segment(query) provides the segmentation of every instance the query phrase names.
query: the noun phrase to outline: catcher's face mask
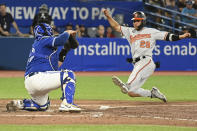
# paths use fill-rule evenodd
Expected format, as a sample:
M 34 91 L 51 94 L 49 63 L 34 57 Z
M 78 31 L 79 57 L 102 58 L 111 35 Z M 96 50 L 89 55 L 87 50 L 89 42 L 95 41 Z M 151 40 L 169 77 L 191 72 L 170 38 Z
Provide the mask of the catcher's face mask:
M 42 37 L 47 36 L 52 36 L 53 34 L 53 30 L 51 26 L 45 23 L 42 23 L 38 25 L 34 28 L 34 35 L 37 40 L 40 40 Z

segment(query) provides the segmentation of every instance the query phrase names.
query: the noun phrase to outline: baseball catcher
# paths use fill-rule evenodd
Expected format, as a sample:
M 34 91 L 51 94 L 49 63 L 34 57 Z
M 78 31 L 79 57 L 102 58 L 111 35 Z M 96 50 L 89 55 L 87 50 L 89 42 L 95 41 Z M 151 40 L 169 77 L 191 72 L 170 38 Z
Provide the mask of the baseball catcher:
M 133 20 L 133 27 L 129 27 L 121 26 L 112 18 L 107 9 L 103 10 L 103 11 L 109 23 L 115 31 L 120 32 L 121 32 L 128 41 L 131 47 L 132 57 L 129 61 L 133 63 L 134 67 L 132 72 L 129 77 L 127 82 L 123 83 L 118 77 L 114 76 L 113 75 L 112 79 L 115 85 L 116 85 L 121 88 L 122 93 L 127 94 L 131 97 L 143 97 L 158 98 L 164 102 L 168 101 L 167 100 L 164 94 L 161 93 L 158 88 L 154 87 L 150 90 L 145 89 L 141 88 L 142 86 L 151 75 L 154 71 L 156 66 L 152 58 L 152 52 L 155 46 L 157 40 L 176 41 L 185 38 L 189 37 L 192 35 L 190 33 L 186 33 L 182 35 L 178 35 L 163 31 L 160 31 L 156 29 L 150 28 L 145 27 L 146 22 L 146 18 L 145 14 L 141 11 L 134 12 L 133 15 L 132 22 Z
M 58 61 L 63 62 L 67 53 L 70 49 L 74 49 L 78 47 L 78 43 L 75 37 L 76 31 L 70 30 L 64 31 L 63 33 L 56 37 L 53 36 L 53 32 L 52 27 L 45 23 L 41 23 L 34 28 L 34 35 L 36 39 L 33 44 L 29 56 L 27 63 L 25 74 L 25 87 L 30 95 L 31 99 L 18 100 L 14 100 L 7 104 L 7 111 L 14 111 L 18 109 L 32 111 L 45 111 L 49 108 L 50 104 L 50 100 L 48 94 L 51 91 L 57 89 L 61 87 L 62 93 L 62 98 L 61 96 L 62 101 L 58 111 L 77 111 L 77 112 L 81 111 L 81 108 L 74 104 L 75 86 L 76 79 L 73 71 L 69 70 L 64 70 L 58 71 Z M 57 53 L 57 48 L 63 46 L 64 46 L 59 55 Z

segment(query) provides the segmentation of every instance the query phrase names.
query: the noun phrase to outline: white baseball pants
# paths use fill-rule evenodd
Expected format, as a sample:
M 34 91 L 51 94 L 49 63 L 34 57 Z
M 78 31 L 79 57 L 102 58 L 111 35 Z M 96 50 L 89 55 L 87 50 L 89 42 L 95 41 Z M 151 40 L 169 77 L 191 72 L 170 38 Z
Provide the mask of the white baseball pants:
M 139 95 L 145 97 L 149 97 L 151 96 L 151 92 L 152 91 L 148 90 L 141 88 L 142 86 L 148 78 L 152 75 L 154 71 L 156 66 L 155 65 L 153 59 L 152 61 L 152 57 L 147 57 L 143 59 L 142 59 L 136 63 L 135 63 L 132 73 L 130 75 L 126 84 L 127 84 L 129 92 L 131 92 Z
M 39 72 L 39 73 L 34 75 L 30 77 L 26 77 L 25 80 L 25 87 L 30 95 L 31 95 L 33 102 L 34 100 L 37 104 L 42 105 L 46 104 L 48 99 L 48 93 L 52 90 L 54 90 L 60 87 L 61 87 L 60 72 L 61 71 L 50 71 L 48 72 Z

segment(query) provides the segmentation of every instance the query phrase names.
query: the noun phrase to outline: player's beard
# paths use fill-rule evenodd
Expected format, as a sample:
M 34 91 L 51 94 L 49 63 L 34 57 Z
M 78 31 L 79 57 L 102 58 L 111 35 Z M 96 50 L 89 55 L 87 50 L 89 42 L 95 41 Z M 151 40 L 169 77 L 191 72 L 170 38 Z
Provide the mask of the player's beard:
M 139 31 L 144 27 L 143 22 L 140 24 L 141 25 L 137 27 L 136 30 Z

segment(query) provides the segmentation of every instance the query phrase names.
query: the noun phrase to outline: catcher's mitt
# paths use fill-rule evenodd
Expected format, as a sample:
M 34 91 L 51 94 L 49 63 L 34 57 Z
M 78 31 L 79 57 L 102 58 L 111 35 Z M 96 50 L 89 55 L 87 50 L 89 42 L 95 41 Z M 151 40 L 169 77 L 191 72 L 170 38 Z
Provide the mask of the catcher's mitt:
M 63 62 L 67 54 L 70 50 L 71 49 L 76 49 L 78 47 L 79 43 L 78 42 L 74 36 L 70 35 L 68 41 L 64 44 L 64 48 L 60 51 L 59 57 L 59 61 L 62 62 Z
M 72 35 L 70 35 L 68 42 L 68 43 L 70 46 L 70 48 L 75 49 L 77 48 L 79 44 L 77 40 L 75 39 L 77 38 Z

